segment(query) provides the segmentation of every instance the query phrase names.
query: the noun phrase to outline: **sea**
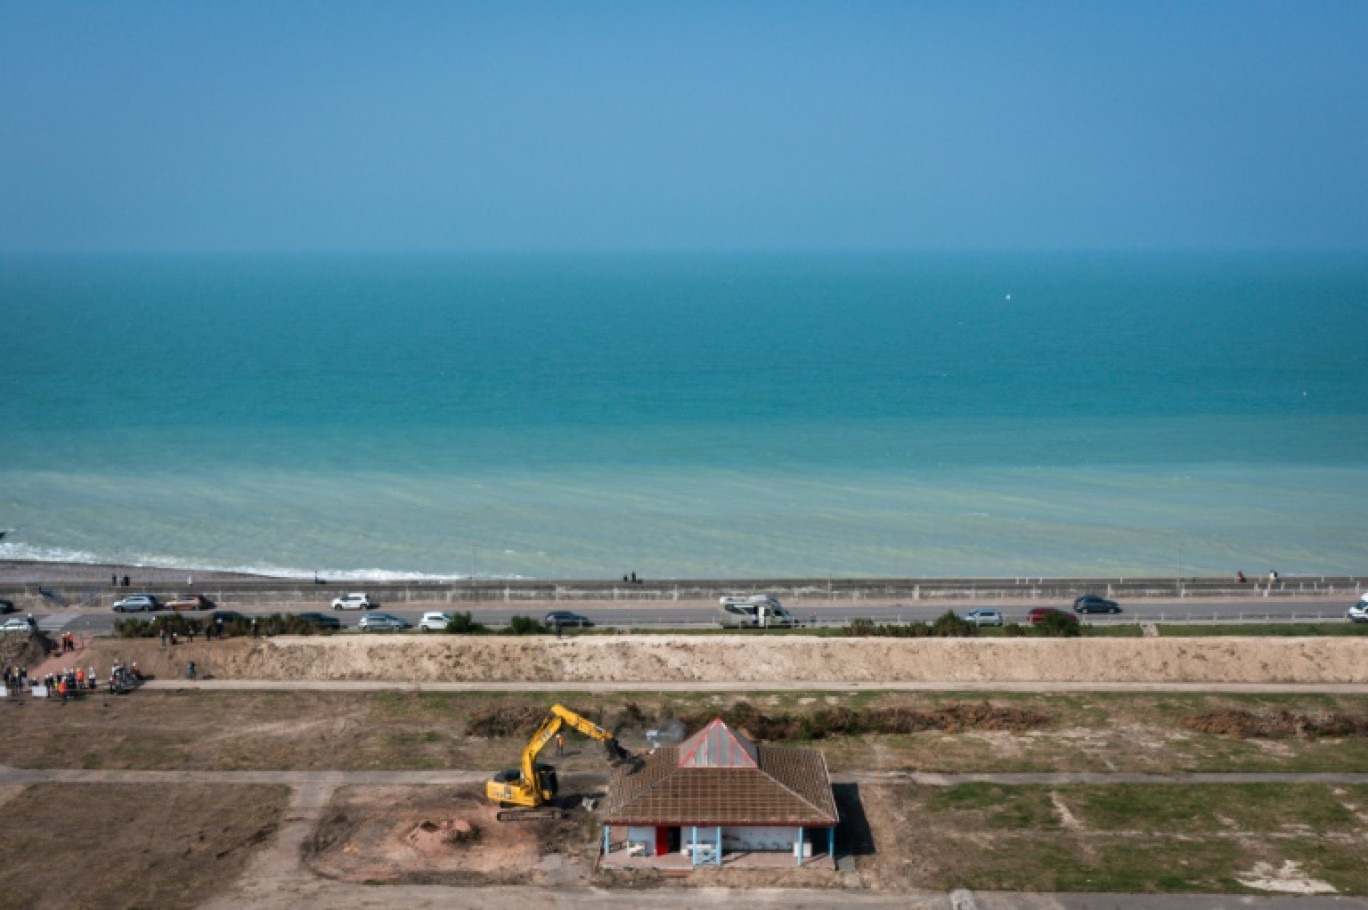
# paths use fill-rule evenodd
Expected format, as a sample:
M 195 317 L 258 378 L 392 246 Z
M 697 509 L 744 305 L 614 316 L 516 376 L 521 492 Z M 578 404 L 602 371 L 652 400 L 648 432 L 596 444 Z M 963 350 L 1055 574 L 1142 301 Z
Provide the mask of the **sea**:
M 7 257 L 0 270 L 0 557 L 383 579 L 773 578 L 1107 576 L 1362 574 L 1368 572 L 1368 255 L 1360 253 L 740 254 L 539 254 Z

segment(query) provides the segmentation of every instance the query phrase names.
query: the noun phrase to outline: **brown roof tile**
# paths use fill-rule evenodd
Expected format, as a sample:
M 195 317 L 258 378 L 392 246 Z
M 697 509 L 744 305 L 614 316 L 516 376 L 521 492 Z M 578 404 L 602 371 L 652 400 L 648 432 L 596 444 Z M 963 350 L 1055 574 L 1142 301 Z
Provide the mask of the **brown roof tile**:
M 604 822 L 611 824 L 729 825 L 733 824 L 825 826 L 836 825 L 838 818 L 824 757 L 818 750 L 757 745 L 759 767 L 680 767 L 677 747 L 656 749 L 637 769 L 622 765 L 613 771 L 604 812 Z

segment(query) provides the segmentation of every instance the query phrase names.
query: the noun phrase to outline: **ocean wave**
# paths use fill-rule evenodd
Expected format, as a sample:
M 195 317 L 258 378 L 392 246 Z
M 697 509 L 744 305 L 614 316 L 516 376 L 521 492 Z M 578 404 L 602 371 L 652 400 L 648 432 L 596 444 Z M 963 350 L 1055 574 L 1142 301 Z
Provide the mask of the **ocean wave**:
M 101 559 L 97 555 L 85 551 L 51 547 L 38 547 L 20 542 L 0 542 L 0 560 L 89 564 L 109 564 L 108 560 Z
M 188 572 L 220 572 L 294 579 L 325 579 L 331 582 L 351 581 L 381 583 L 418 582 L 450 582 L 471 580 L 469 573 L 441 574 L 373 568 L 325 568 L 316 570 L 261 564 L 245 564 L 229 565 L 162 555 L 120 555 L 116 557 L 83 551 L 56 547 L 40 547 L 18 542 L 0 543 L 0 560 L 79 564 L 184 570 Z M 528 580 L 527 576 L 513 574 L 485 575 L 474 576 L 480 581 L 511 581 Z

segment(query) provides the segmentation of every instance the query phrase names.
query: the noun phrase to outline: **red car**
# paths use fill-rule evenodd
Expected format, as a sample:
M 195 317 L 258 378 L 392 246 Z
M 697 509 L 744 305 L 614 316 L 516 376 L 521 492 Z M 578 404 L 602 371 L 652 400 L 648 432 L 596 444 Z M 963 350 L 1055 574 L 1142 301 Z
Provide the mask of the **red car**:
M 1030 610 L 1027 615 L 1027 622 L 1031 625 L 1035 625 L 1045 620 L 1049 615 L 1070 615 L 1059 609 L 1044 607 L 1037 607 Z

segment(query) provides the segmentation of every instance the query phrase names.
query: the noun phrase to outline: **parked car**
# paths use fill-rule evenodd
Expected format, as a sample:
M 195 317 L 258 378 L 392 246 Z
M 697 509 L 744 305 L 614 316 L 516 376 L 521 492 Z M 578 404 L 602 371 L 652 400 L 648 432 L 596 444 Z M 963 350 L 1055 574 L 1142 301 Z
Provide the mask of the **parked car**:
M 15 608 L 14 604 L 8 600 L 0 599 L 0 614 L 8 614 L 6 613 L 14 612 Z
M 196 594 L 183 594 L 169 601 L 164 605 L 168 609 L 177 611 L 184 610 L 209 610 L 214 608 L 215 604 L 204 595 Z
M 324 613 L 314 612 L 306 612 L 298 614 L 298 618 L 302 621 L 318 626 L 323 630 L 339 630 L 343 627 L 341 621 L 337 618 Z
M 436 631 L 444 631 L 452 618 L 452 614 L 443 612 L 429 612 L 424 613 L 419 623 L 419 628 L 421 632 Z
M 1357 603 L 1349 607 L 1347 613 L 1347 618 L 1351 621 L 1356 623 L 1363 622 L 1368 622 L 1368 593 L 1365 593 Z
M 544 619 L 544 624 L 552 628 L 558 627 L 563 628 L 588 628 L 594 625 L 592 621 L 586 617 L 569 611 L 558 610 L 547 613 Z
M 356 627 L 362 631 L 401 631 L 411 627 L 411 623 L 387 613 L 374 613 L 361 617 Z
M 990 608 L 979 608 L 963 614 L 962 619 L 977 626 L 1004 626 L 1003 616 L 999 610 Z
M 378 604 L 370 600 L 367 594 L 363 592 L 356 592 L 347 594 L 332 601 L 331 605 L 334 610 L 354 609 L 361 610 L 367 610 L 375 608 Z
M 1037 607 L 1031 609 L 1027 615 L 1027 622 L 1032 626 L 1044 621 L 1049 615 L 1061 615 L 1068 616 L 1069 614 L 1062 610 L 1048 607 Z
M 114 603 L 112 607 L 115 612 L 132 612 L 155 611 L 160 608 L 157 599 L 154 595 L 146 594 L 133 594 Z
M 1110 613 L 1119 614 L 1121 610 L 1120 606 L 1114 601 L 1102 597 L 1098 595 L 1088 594 L 1076 598 L 1073 605 L 1076 612 L 1085 614 L 1092 613 Z
M 17 633 L 32 634 L 37 631 L 37 626 L 34 621 L 26 617 L 15 617 L 0 623 L 0 633 Z

